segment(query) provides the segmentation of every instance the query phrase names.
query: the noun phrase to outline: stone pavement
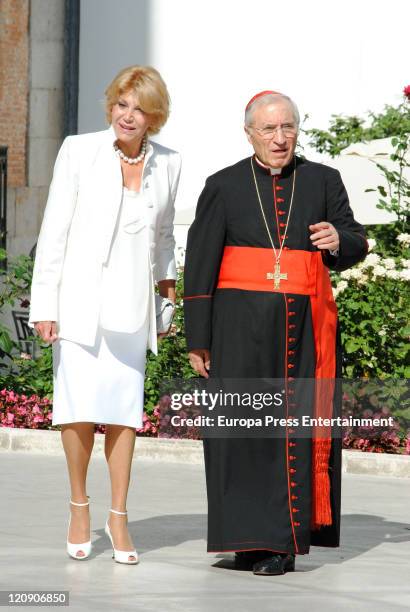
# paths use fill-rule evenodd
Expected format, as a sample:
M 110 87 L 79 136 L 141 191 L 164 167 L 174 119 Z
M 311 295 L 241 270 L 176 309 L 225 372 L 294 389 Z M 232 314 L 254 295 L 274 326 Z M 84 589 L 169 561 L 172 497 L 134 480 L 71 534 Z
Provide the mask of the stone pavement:
M 71 560 L 64 551 L 69 510 L 67 470 L 64 457 L 1 451 L 0 456 L 0 590 L 69 590 L 71 611 L 108 611 L 114 610 L 156 612 L 228 612 L 301 611 L 379 611 L 410 610 L 410 485 L 408 479 L 343 474 L 342 546 L 336 550 L 312 547 L 310 556 L 298 556 L 296 572 L 279 577 L 258 577 L 249 572 L 232 570 L 232 555 L 206 554 L 206 502 L 203 466 L 138 459 L 134 461 L 128 506 L 130 530 L 141 559 L 138 566 L 123 566 L 112 561 L 110 544 L 103 530 L 110 502 L 108 472 L 104 458 L 94 454 L 90 465 L 88 493 L 90 497 L 93 549 L 92 557 L 84 561 Z

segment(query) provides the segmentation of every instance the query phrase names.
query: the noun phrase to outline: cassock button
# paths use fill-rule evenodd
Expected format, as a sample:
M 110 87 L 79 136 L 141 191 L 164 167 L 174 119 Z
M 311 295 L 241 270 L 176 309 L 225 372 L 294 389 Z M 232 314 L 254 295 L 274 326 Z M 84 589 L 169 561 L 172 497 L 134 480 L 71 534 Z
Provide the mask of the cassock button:
M 296 487 L 297 485 L 297 483 L 293 481 L 292 480 L 290 484 L 292 488 Z
M 278 213 L 279 215 L 283 215 L 287 213 L 284 211 L 279 210 Z
M 284 202 L 284 199 L 282 198 L 277 198 L 277 202 L 280 203 Z
M 291 468 L 290 467 L 289 472 L 293 474 L 294 473 L 296 473 L 296 469 L 295 468 Z
M 299 509 L 293 507 L 292 510 L 293 513 L 295 513 L 299 512 Z
M 293 316 L 297 313 L 295 311 L 289 311 L 289 316 Z
M 294 324 L 289 324 L 288 327 L 289 329 L 293 329 L 297 326 Z
M 294 524 L 293 522 L 294 526 L 300 526 L 300 522 L 294 522 Z
M 281 222 L 279 225 L 281 226 L 279 227 L 286 227 L 286 224 Z
M 292 501 L 293 500 L 299 499 L 297 498 L 299 497 L 293 494 L 291 496 Z

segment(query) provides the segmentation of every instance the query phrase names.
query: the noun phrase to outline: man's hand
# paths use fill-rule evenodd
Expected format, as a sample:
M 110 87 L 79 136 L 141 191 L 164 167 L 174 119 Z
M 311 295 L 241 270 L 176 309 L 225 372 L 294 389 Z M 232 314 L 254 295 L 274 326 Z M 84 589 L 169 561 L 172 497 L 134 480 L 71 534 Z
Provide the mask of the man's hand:
M 34 324 L 35 329 L 44 342 L 49 343 L 53 343 L 58 338 L 57 333 L 57 325 L 55 321 L 41 321 Z
M 208 372 L 210 368 L 210 351 L 206 349 L 196 349 L 189 352 L 189 358 L 190 364 L 194 371 L 206 378 L 210 378 Z
M 313 245 L 322 250 L 327 249 L 333 251 L 337 250 L 339 247 L 339 236 L 337 231 L 333 225 L 328 222 L 320 222 L 316 224 L 309 225 L 309 229 L 312 233 L 310 237 Z

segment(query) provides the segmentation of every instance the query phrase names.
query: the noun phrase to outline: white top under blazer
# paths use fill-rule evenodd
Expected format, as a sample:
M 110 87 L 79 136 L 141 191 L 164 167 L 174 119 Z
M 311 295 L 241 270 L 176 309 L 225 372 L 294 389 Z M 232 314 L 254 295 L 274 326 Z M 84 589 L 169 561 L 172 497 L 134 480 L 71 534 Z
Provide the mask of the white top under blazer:
M 145 212 L 146 203 L 144 199 L 144 194 L 131 191 L 124 187 L 121 208 L 108 261 L 103 265 L 101 307 L 99 322 L 102 328 L 119 332 L 127 332 L 139 330 L 147 319 L 148 311 L 150 304 L 150 267 L 148 253 L 147 233 L 141 230 L 141 220 Z M 117 317 L 121 311 L 121 318 Z
M 99 320 L 103 286 L 103 266 L 108 261 L 123 195 L 123 185 L 120 161 L 113 147 L 116 137 L 112 125 L 106 131 L 70 136 L 64 140 L 57 157 L 37 247 L 32 281 L 29 323 L 32 328 L 35 321 L 57 321 L 58 337 L 89 346 L 94 344 Z M 174 255 L 175 243 L 173 234 L 174 204 L 181 168 L 181 159 L 178 153 L 149 140 L 144 161 L 139 198 L 140 214 L 131 221 L 128 231 L 139 232 L 146 242 L 149 267 L 149 329 L 148 347 L 157 354 L 157 340 L 154 289 L 154 283 L 166 279 L 176 279 L 176 267 Z M 141 308 L 141 316 L 124 321 L 120 311 L 117 317 L 111 312 L 110 324 L 113 331 L 134 332 L 136 319 L 143 317 L 144 304 L 136 302 L 135 309 Z

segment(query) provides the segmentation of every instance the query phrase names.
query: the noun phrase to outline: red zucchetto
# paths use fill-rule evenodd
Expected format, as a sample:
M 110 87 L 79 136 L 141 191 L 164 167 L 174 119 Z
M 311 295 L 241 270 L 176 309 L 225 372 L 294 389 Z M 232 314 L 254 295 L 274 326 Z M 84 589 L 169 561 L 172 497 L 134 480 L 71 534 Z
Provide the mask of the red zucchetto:
M 270 94 L 280 94 L 280 92 L 270 90 L 267 90 L 260 92 L 253 96 L 249 101 L 246 106 L 245 111 L 248 110 L 248 109 L 254 101 L 260 97 Z

